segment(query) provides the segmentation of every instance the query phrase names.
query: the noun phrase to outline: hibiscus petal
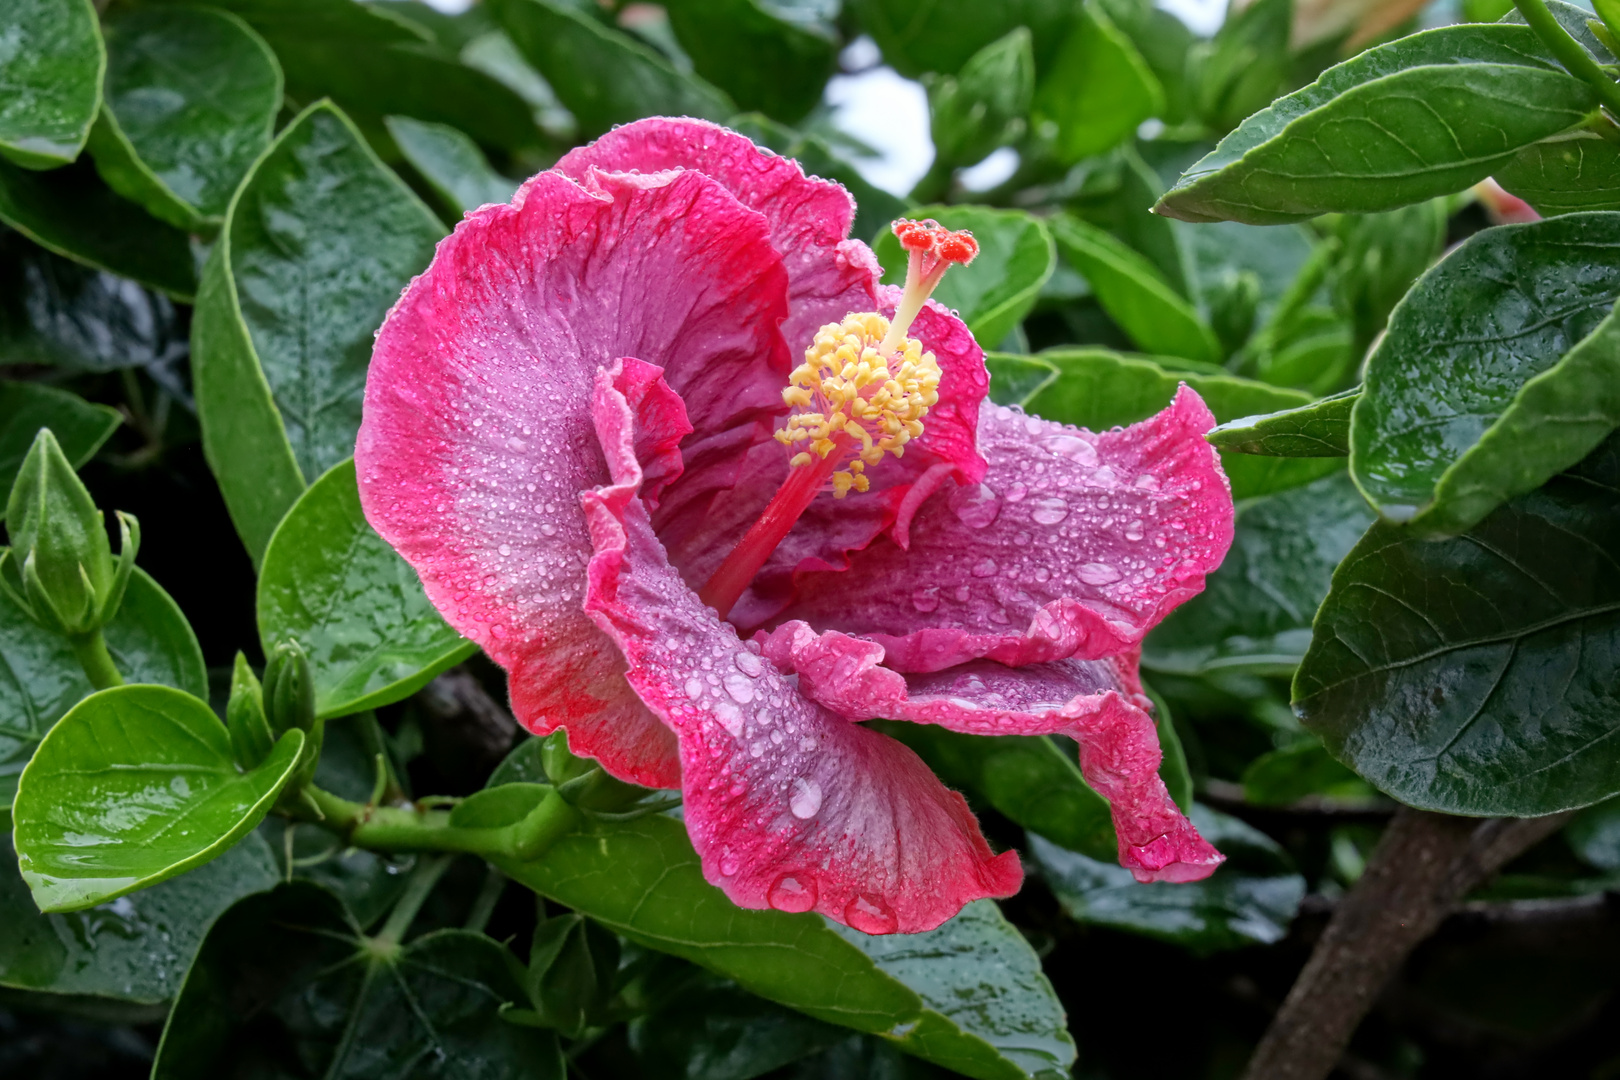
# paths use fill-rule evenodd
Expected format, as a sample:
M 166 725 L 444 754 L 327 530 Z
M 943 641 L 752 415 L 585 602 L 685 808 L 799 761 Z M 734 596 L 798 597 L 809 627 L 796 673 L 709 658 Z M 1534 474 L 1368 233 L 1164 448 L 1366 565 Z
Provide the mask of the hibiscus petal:
M 790 313 L 781 330 L 795 358 L 800 357 L 819 327 L 855 311 L 873 310 L 873 291 L 882 269 L 862 242 L 847 240 L 856 207 L 841 184 L 806 176 L 796 161 L 757 146 L 743 135 L 704 120 L 660 118 L 642 119 L 616 128 L 593 143 L 569 152 L 554 166 L 557 171 L 582 180 L 592 167 L 609 172 L 655 172 L 673 169 L 695 170 L 717 179 L 745 205 L 767 217 L 772 239 L 788 271 Z
M 514 710 L 537 733 L 568 725 L 571 744 L 622 778 L 649 785 L 676 786 L 680 776 L 674 741 L 622 680 L 623 661 L 581 608 L 591 545 L 577 494 L 609 478 L 590 413 L 596 371 L 629 356 L 660 365 L 701 440 L 752 427 L 755 415 L 777 408 L 786 350 L 774 328 L 786 312 L 786 278 L 763 219 L 711 179 L 691 172 L 638 177 L 601 175 L 591 191 L 554 172 L 531 179 L 512 206 L 487 206 L 465 217 L 389 314 L 377 337 L 356 453 L 361 499 L 371 524 L 418 570 L 430 598 L 449 621 L 509 670 Z M 676 474 L 666 452 L 652 466 L 662 484 Z M 650 404 L 668 412 L 669 400 L 649 388 Z
M 637 496 L 641 478 L 632 453 L 610 455 L 615 483 L 583 495 L 597 554 L 592 558 L 586 609 L 619 646 L 628 662 L 627 679 L 646 704 L 677 734 L 680 746 L 685 820 L 707 878 L 741 906 L 798 912 L 814 910 L 867 933 L 916 932 L 936 927 L 975 898 L 1012 895 L 1023 877 L 1015 853 L 992 855 L 962 797 L 946 789 L 908 748 L 812 703 L 698 599 L 669 563 Z M 597 414 L 604 445 L 628 445 L 632 411 L 604 377 Z
M 974 660 L 941 672 L 903 675 L 881 665 L 885 650 L 877 643 L 836 632 L 819 633 L 797 620 L 758 636 L 764 655 L 784 671 L 798 673 L 800 692 L 851 720 L 881 718 L 936 724 L 958 732 L 985 735 L 1068 735 L 1080 743 L 1080 767 L 1088 783 L 1109 801 L 1119 842 L 1120 861 L 1141 881 L 1194 881 L 1210 876 L 1223 859 L 1174 804 L 1158 772 L 1161 756 L 1155 725 L 1145 710 L 1151 705 L 1141 692 L 1134 656 L 1091 660 L 1068 659 L 1014 669 L 988 660 Z
M 1197 593 L 1231 544 L 1233 511 L 1230 491 L 1214 449 L 1202 438 L 1215 421 L 1197 394 L 1183 385 L 1169 408 L 1137 425 L 1096 434 L 986 403 L 981 408 L 979 445 L 991 465 L 982 485 L 950 486 L 928 499 L 909 526 L 909 551 L 885 537 L 854 556 L 845 572 L 799 572 L 795 577 L 796 598 L 780 616 L 867 637 L 885 646 L 887 666 L 902 671 L 938 671 L 981 656 L 1014 666 L 1076 657 L 1089 660 L 1130 650 L 1174 607 Z

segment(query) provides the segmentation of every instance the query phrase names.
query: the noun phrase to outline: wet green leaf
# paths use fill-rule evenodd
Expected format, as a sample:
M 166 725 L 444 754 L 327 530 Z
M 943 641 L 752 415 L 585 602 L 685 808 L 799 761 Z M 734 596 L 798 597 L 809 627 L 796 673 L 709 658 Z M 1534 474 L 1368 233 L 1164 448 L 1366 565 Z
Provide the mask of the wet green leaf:
M 522 53 L 538 69 L 579 123 L 582 135 L 593 138 L 619 123 L 654 115 L 688 116 L 721 121 L 739 111 L 726 94 L 699 78 L 681 72 L 649 46 L 609 26 L 585 10 L 562 0 L 496 0 L 491 9 Z
M 1066 214 L 1051 218 L 1050 229 L 1064 258 L 1087 279 L 1105 311 L 1144 351 L 1208 362 L 1219 362 L 1224 351 L 1207 323 L 1146 258 L 1101 229 Z
M 238 531 L 257 562 L 277 524 L 306 482 L 352 454 L 374 332 L 408 280 L 426 266 L 444 228 L 430 210 L 377 158 L 344 115 L 330 104 L 316 104 L 288 125 L 242 183 L 207 270 L 193 330 L 193 368 L 205 450 Z
M 591 918 L 637 944 L 681 957 L 733 980 L 751 992 L 817 1018 L 860 1031 L 885 1034 L 903 1050 L 976 1077 L 1013 1079 L 1049 1069 L 1066 1070 L 1073 1054 L 1059 1008 L 1028 945 L 988 901 L 977 902 L 944 926 L 925 934 L 870 938 L 812 915 L 740 910 L 703 879 L 699 861 L 679 821 L 657 815 L 624 822 L 594 822 L 557 842 L 540 861 L 499 864 L 513 879 Z
M 449 214 L 448 220 L 453 221 L 487 203 L 508 203 L 519 184 L 495 172 L 477 145 L 469 136 L 454 128 L 398 116 L 385 117 L 387 129 L 405 157 L 434 191 Z
M 1142 122 L 1162 112 L 1165 103 L 1163 87 L 1129 38 L 1116 27 L 1101 5 L 1092 0 L 1079 6 L 1073 25 L 1036 92 L 1032 109 L 1036 135 L 1049 140 L 1058 159 L 1068 164 L 1105 151 L 1131 137 Z
M 6 11 L 6 47 L 0 55 L 0 83 L 6 90 L 0 101 L 0 154 L 27 168 L 48 169 L 72 162 L 82 149 L 100 103 L 102 74 L 107 59 L 97 24 L 97 11 L 89 0 L 12 0 Z
M 835 69 L 839 38 L 834 23 L 838 5 L 812 0 L 670 0 L 666 5 L 673 31 L 690 58 L 697 75 L 731 96 L 742 109 L 759 111 L 787 122 L 799 120 L 820 101 L 825 83 Z
M 0 160 L 0 220 L 41 246 L 90 267 L 137 281 L 188 303 L 197 290 L 197 275 L 188 235 L 146 214 L 139 206 L 116 195 L 100 178 L 87 158 L 71 166 L 41 175 Z
M 1247 454 L 1287 457 L 1344 457 L 1349 455 L 1350 424 L 1351 412 L 1361 392 L 1358 387 L 1295 408 L 1237 419 L 1217 426 L 1207 437 L 1211 444 L 1225 450 Z
M 1037 415 L 1097 431 L 1142 420 L 1166 407 L 1183 381 L 1200 394 L 1218 421 L 1273 411 L 1309 401 L 1305 393 L 1231 376 L 1169 370 L 1153 361 L 1092 348 L 1063 348 L 1039 354 L 1059 369 L 1059 378 L 1027 399 L 1026 408 Z M 1282 459 L 1223 453 L 1222 462 L 1236 498 L 1247 498 L 1299 486 L 1343 467 L 1339 460 Z
M 1202 954 L 1282 940 L 1305 894 L 1306 884 L 1274 840 L 1234 818 L 1195 805 L 1191 817 L 1201 834 L 1227 856 L 1227 861 L 1207 880 L 1190 884 L 1136 883 L 1128 869 L 1063 849 L 1037 836 L 1030 837 L 1030 853 L 1039 872 L 1069 915 L 1081 922 L 1126 931 L 1182 945 Z
M 216 229 L 240 179 L 269 143 L 282 98 L 281 73 L 273 53 L 263 40 L 236 16 L 201 8 L 121 10 L 105 23 L 108 57 L 104 105 L 89 145 L 99 171 L 111 188 L 178 228 L 199 232 Z
M 1289 44 L 1294 5 L 1290 0 L 1259 0 L 1229 14 L 1210 41 L 1191 46 L 1187 60 L 1188 75 L 1195 111 L 1218 132 L 1230 130 L 1250 114 L 1267 106 L 1283 87 L 1290 70 Z
M 1347 476 L 1341 473 L 1243 505 L 1238 511 L 1233 545 L 1222 564 L 1207 580 L 1204 591 L 1171 613 L 1144 642 L 1143 664 L 1151 669 L 1187 674 L 1236 669 L 1289 675 L 1304 655 L 1311 641 L 1311 621 L 1328 591 L 1333 571 L 1375 518 Z
M 1000 38 L 1020 25 L 1030 28 L 1040 70 L 1044 72 L 1053 61 L 1057 48 L 1064 42 L 1074 14 L 1071 0 L 1002 0 L 993 4 L 976 0 L 939 0 L 921 5 L 912 0 L 850 0 L 861 27 L 874 38 L 886 60 L 902 74 L 914 78 L 926 72 L 955 73 L 985 44 Z
M 1531 816 L 1586 805 L 1620 791 L 1620 771 L 1611 747 L 1620 710 L 1614 673 L 1620 650 L 1620 572 L 1612 554 L 1620 549 L 1620 441 L 1612 438 L 1578 467 L 1498 509 L 1460 538 L 1425 542 L 1392 525 L 1377 523 L 1343 561 L 1316 620 L 1313 642 L 1294 680 L 1295 707 L 1305 725 L 1320 736 L 1330 752 L 1378 787 L 1408 805 L 1450 813 Z
M 1037 356 L 987 352 L 985 358 L 991 381 L 989 397 L 998 404 L 1011 405 L 1023 405 L 1032 397 L 1059 377 L 1059 370 L 1055 365 Z
M 1379 214 L 1347 215 L 1339 219 L 1333 232 L 1343 246 L 1333 265 L 1332 290 L 1336 308 L 1350 317 L 1355 329 L 1353 356 L 1363 357 L 1369 345 L 1384 328 L 1391 312 L 1417 279 L 1441 256 L 1446 242 L 1447 224 L 1451 211 L 1448 199 L 1437 199 Z
M 315 679 L 317 715 L 330 718 L 374 708 L 408 697 L 434 676 L 476 652 L 476 646 L 451 629 L 428 599 L 415 572 L 367 523 L 359 501 L 353 459 L 336 466 L 313 483 L 283 519 L 265 553 L 258 585 L 258 626 L 266 654 L 280 642 L 296 639 L 305 650 Z
M 1362 392 L 1352 414 L 1351 473 L 1382 514 L 1429 536 L 1463 532 L 1508 498 L 1527 491 L 1586 456 L 1620 421 L 1620 320 L 1611 315 L 1620 286 L 1620 213 L 1594 212 L 1478 232 L 1421 279 L 1392 317 L 1388 333 L 1368 361 Z
M 1033 308 L 1041 287 L 1052 274 L 1056 258 L 1052 238 L 1043 222 L 1026 212 L 971 206 L 922 206 L 907 212 L 913 218 L 933 218 L 952 230 L 970 230 L 980 245 L 980 253 L 969 266 L 952 268 L 935 291 L 933 299 L 959 314 L 981 344 L 1000 343 Z M 884 229 L 877 238 L 873 248 L 885 270 L 883 281 L 889 284 L 904 284 L 907 258 L 891 231 Z
M 225 728 L 204 701 L 183 691 L 161 686 L 127 685 L 95 693 L 70 709 L 44 737 L 21 777 L 13 808 L 16 846 L 22 875 L 42 911 L 83 909 L 169 879 L 222 854 L 258 824 L 293 771 L 303 742 L 302 733 L 288 732 L 263 764 L 244 774 L 235 766 Z
M 50 428 L 72 466 L 78 468 L 88 461 L 123 421 L 113 408 L 87 402 L 75 394 L 43 384 L 0 380 L 0 491 L 10 491 L 20 465 L 41 428 Z
M 1511 160 L 1523 148 L 1581 123 L 1595 105 L 1594 91 L 1548 58 L 1534 33 L 1522 25 L 1457 25 L 1423 32 L 1367 51 L 1324 72 L 1317 81 L 1248 118 L 1209 155 L 1192 167 L 1160 202 L 1156 211 L 1188 221 L 1236 220 L 1259 225 L 1301 220 L 1324 213 L 1381 211 L 1463 190 Z
M 262 838 L 250 835 L 215 860 L 162 884 L 85 911 L 49 915 L 39 912 L 20 874 L 8 834 L 0 843 L 0 947 L 0 986 L 56 995 L 70 995 L 155 1004 L 173 999 L 196 951 L 212 922 L 239 898 L 274 887 L 279 879 L 271 851 Z
M 378 43 L 417 43 L 431 40 L 428 30 L 393 9 L 396 5 L 355 0 L 215 0 L 209 6 L 233 12 L 265 36 L 323 38 Z M 166 5 L 189 5 L 192 0 L 155 0 Z
M 975 53 L 957 76 L 942 76 L 929 83 L 931 131 L 937 157 L 935 164 L 972 165 L 999 147 L 1012 143 L 1024 134 L 1034 89 L 1034 63 L 1029 30 L 1021 26 Z
M 1620 210 L 1620 147 L 1591 131 L 1579 130 L 1536 143 L 1523 149 L 1505 166 L 1498 169 L 1492 176 L 1505 190 L 1523 199 L 1544 216 L 1591 210 Z
M 1307 737 L 1304 741 L 1263 755 L 1252 762 L 1242 776 L 1244 800 L 1256 806 L 1285 806 L 1310 796 L 1322 795 L 1355 798 L 1365 798 L 1375 793 L 1368 784 L 1345 766 L 1330 756 L 1319 740 Z
M 429 1076 L 489 1078 L 493 1080 L 564 1080 L 564 1064 L 553 1035 L 502 1020 L 501 1006 L 524 1001 L 509 952 L 489 937 L 461 930 L 439 930 L 404 944 L 363 936 L 347 917 L 338 898 L 315 885 L 298 882 L 241 901 L 215 923 L 187 975 L 166 1026 L 152 1073 L 154 1080 L 187 1080 L 242 1075 L 272 1062 L 282 1063 L 277 1077 L 342 1077 L 358 1080 Z
M 699 973 L 659 1008 L 633 1021 L 627 1034 L 647 1076 L 674 1080 L 750 1080 L 797 1061 L 848 1038 L 848 1031 L 770 1003 L 708 973 Z

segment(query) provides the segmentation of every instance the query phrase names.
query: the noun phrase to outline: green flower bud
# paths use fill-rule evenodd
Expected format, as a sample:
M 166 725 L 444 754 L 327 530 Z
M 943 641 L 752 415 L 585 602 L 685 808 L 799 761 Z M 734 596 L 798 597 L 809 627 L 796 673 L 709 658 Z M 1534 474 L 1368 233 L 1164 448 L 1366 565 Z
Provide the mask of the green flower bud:
M 113 559 L 102 515 L 49 429 L 41 429 L 23 462 L 7 502 L 6 517 L 11 546 L 0 561 L 0 584 L 18 606 L 43 628 L 68 637 L 83 637 L 101 629 L 117 612 L 133 569 L 140 538 L 138 521 L 131 515 L 118 512 L 121 538 L 119 558 Z
M 594 760 L 575 756 L 569 749 L 565 730 L 558 729 L 544 738 L 541 747 L 541 763 L 547 777 L 555 785 L 559 786 L 584 776 L 599 767 Z
M 245 769 L 251 769 L 263 761 L 271 751 L 274 739 L 264 708 L 261 686 L 242 653 L 237 652 L 226 713 L 227 726 L 236 760 Z
M 297 770 L 284 792 L 283 798 L 295 799 L 312 780 L 318 763 L 324 739 L 324 721 L 316 717 L 313 679 L 305 653 L 296 641 L 285 641 L 277 646 L 267 661 L 262 688 L 263 710 L 271 731 L 276 737 L 293 728 L 305 731 L 306 739 Z

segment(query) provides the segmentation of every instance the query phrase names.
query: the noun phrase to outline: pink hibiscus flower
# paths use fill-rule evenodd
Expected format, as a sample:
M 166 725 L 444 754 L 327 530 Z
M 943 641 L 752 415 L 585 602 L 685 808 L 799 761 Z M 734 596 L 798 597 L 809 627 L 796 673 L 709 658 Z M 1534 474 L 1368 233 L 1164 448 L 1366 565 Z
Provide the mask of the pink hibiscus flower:
M 1197 592 L 1231 543 L 1232 501 L 1216 456 L 1202 438 L 1214 418 L 1185 387 L 1163 413 L 1131 428 L 1094 435 L 989 403 L 983 354 L 960 319 L 925 297 L 949 264 L 973 257 L 973 240 L 921 222 L 896 227 L 913 260 L 906 290 L 882 286 L 871 250 L 847 237 L 854 211 L 848 193 L 721 127 L 694 120 L 650 119 L 621 127 L 528 181 L 510 202 L 469 213 L 392 310 L 376 338 L 357 450 L 361 498 L 370 523 L 413 565 L 443 615 L 508 670 L 515 713 L 535 733 L 566 727 L 571 746 L 630 782 L 683 789 L 685 822 L 708 879 L 742 907 L 819 912 L 868 933 L 929 930 L 978 897 L 1011 895 L 1022 882 L 1016 853 L 993 854 L 961 796 L 945 788 L 909 749 L 857 722 L 879 717 L 991 734 L 1065 733 L 1080 741 L 1083 774 L 1113 805 L 1122 861 L 1141 881 L 1202 879 L 1221 859 L 1174 806 L 1157 774 L 1160 752 L 1135 669 L 1140 638 L 1174 606 Z

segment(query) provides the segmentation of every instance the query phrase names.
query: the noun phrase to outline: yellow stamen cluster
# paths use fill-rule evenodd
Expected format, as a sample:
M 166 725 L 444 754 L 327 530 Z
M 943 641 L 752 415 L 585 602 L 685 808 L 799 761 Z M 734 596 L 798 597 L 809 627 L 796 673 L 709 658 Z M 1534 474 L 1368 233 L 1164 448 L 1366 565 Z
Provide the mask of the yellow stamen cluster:
M 797 411 L 775 437 L 788 448 L 809 444 L 791 459 L 792 467 L 807 466 L 830 455 L 842 444 L 854 454 L 847 467 L 830 475 L 835 498 L 843 498 L 851 488 L 862 493 L 870 487 L 864 468 L 879 463 L 887 452 L 901 457 L 905 444 L 923 432 L 922 418 L 937 401 L 941 371 L 932 353 L 923 351 L 917 339 L 906 338 L 892 356 L 879 349 L 890 328 L 889 320 L 875 313 L 857 313 L 821 328 L 807 352 L 804 363 L 792 372 L 782 400 Z

